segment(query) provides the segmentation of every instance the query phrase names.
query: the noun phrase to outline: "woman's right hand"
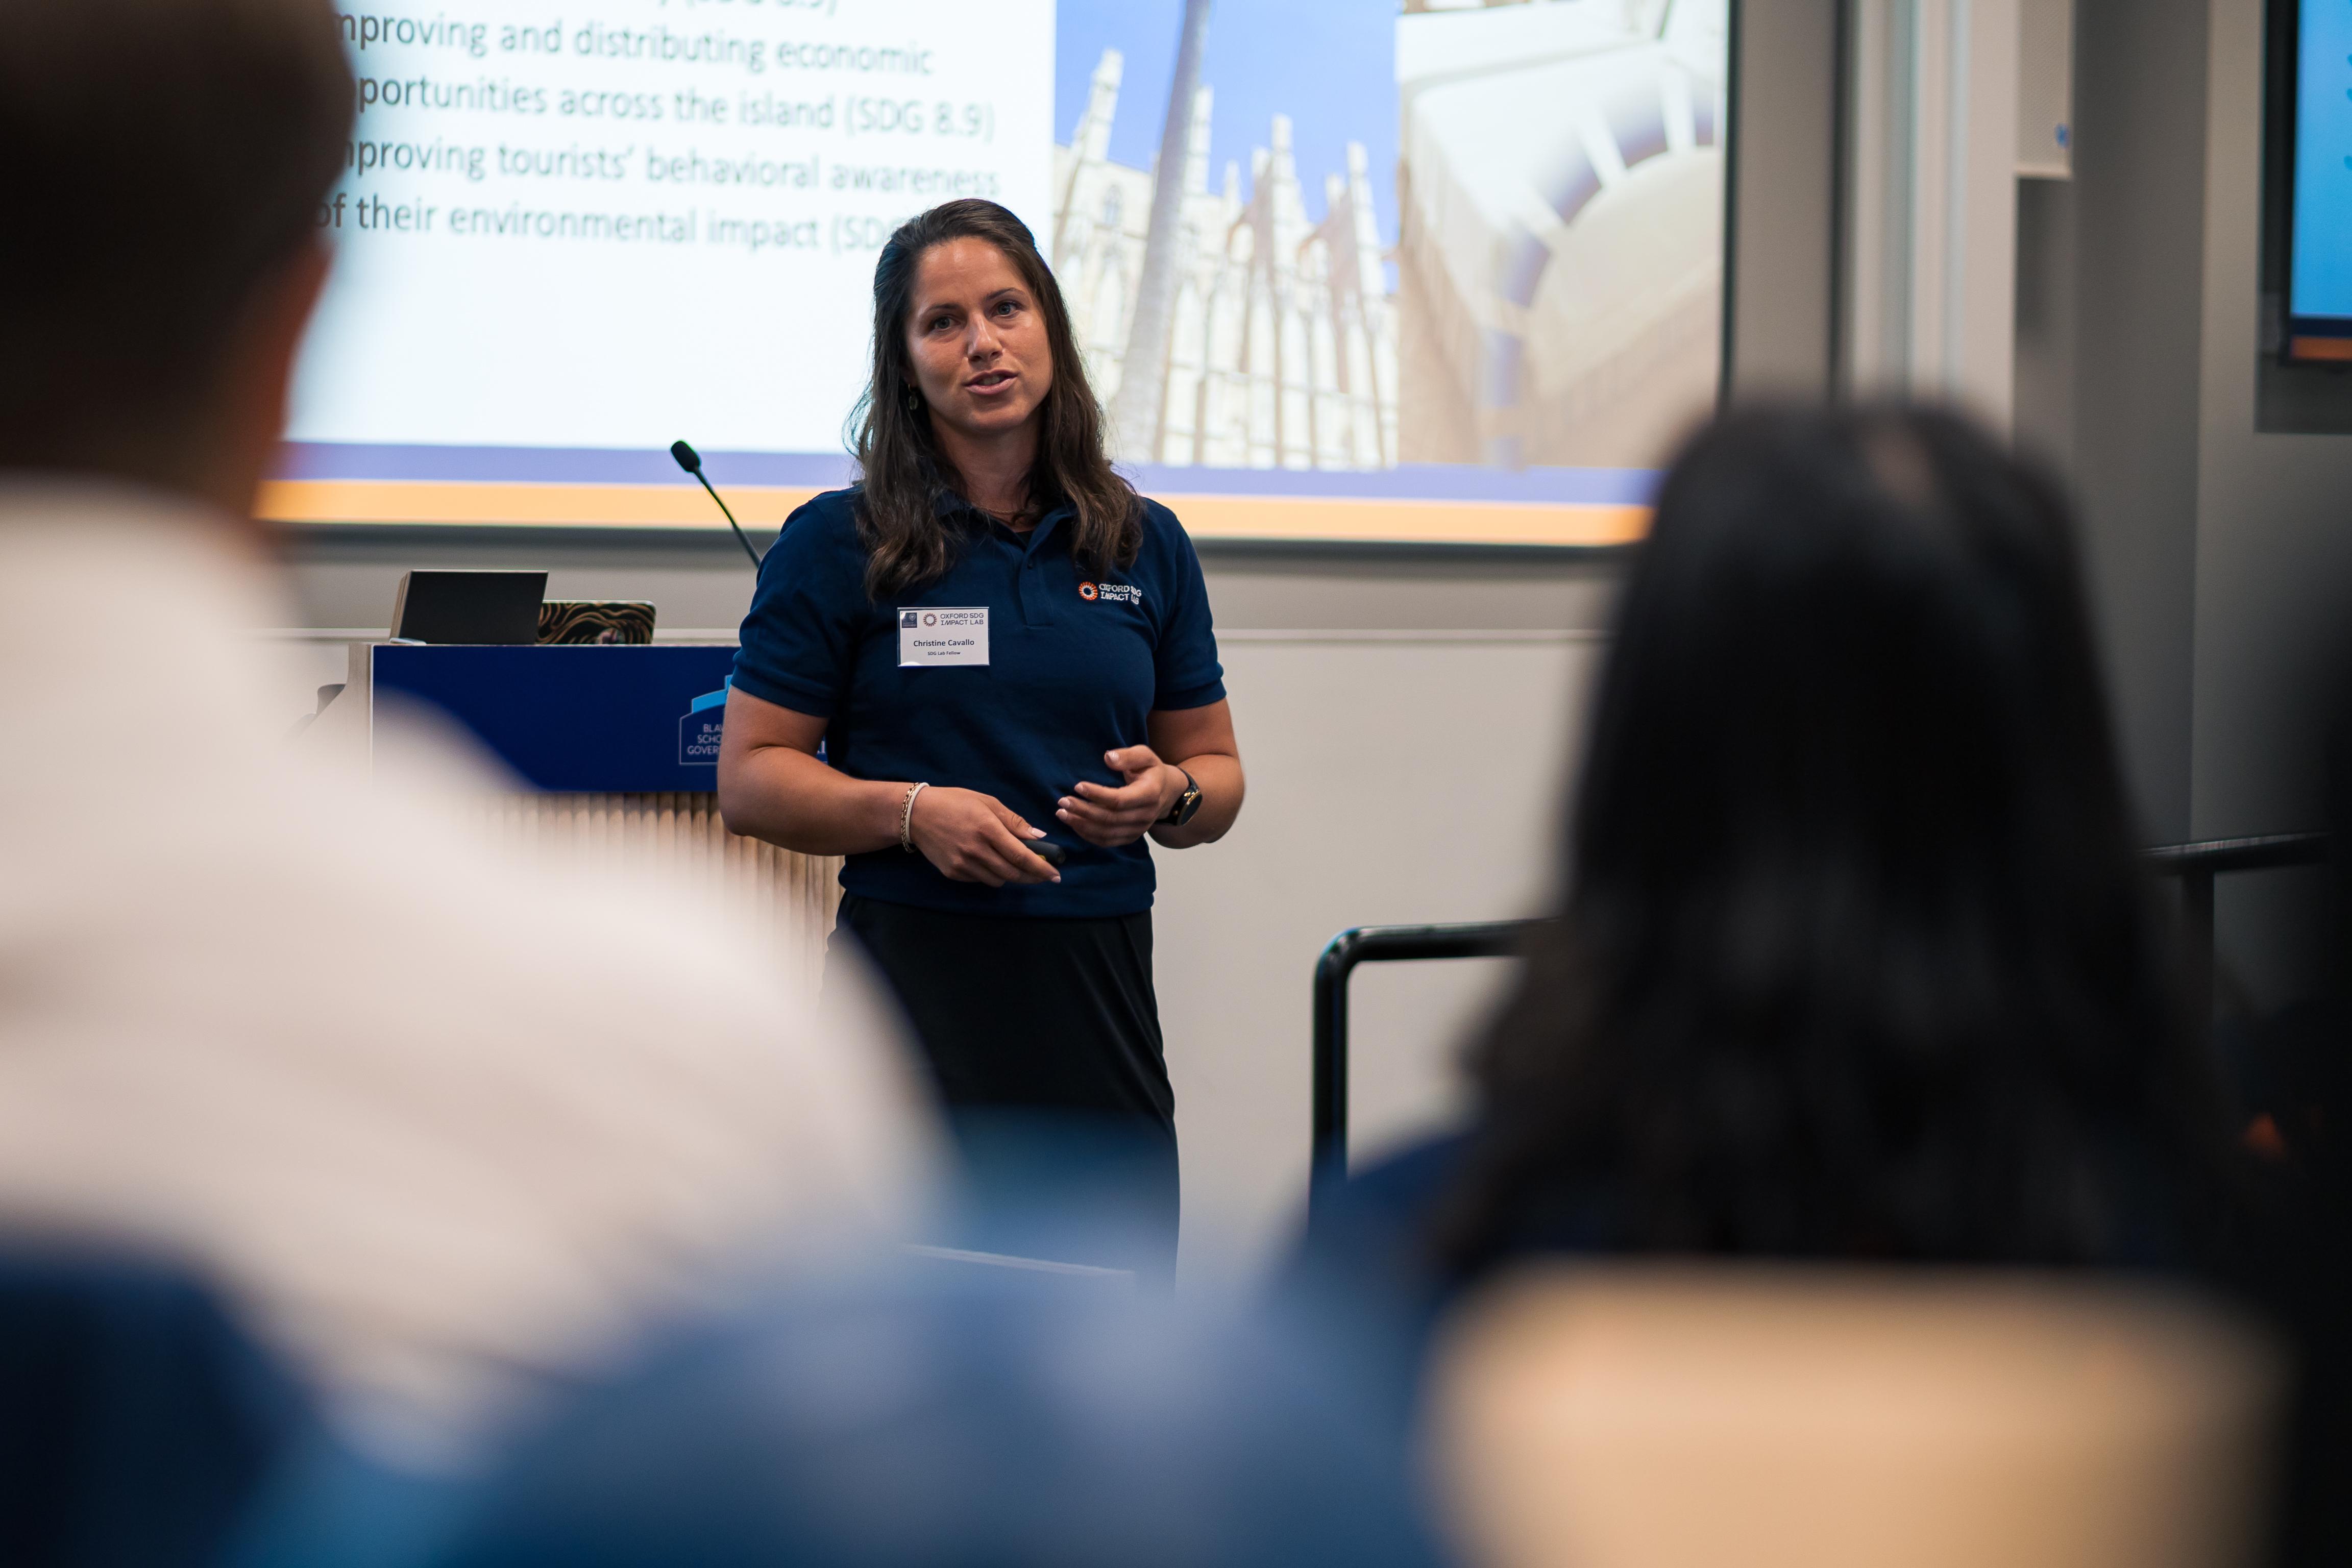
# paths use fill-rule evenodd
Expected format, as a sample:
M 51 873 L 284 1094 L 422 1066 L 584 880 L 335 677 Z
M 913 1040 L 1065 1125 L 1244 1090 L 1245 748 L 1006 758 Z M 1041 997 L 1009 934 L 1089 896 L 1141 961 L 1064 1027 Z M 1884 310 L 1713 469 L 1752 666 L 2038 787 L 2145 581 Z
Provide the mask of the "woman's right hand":
M 1026 847 L 1025 841 L 1046 837 L 993 797 L 976 791 L 932 785 L 922 790 L 915 799 L 908 832 L 918 849 L 950 879 L 998 887 L 1008 883 L 1059 882 L 1059 873 Z

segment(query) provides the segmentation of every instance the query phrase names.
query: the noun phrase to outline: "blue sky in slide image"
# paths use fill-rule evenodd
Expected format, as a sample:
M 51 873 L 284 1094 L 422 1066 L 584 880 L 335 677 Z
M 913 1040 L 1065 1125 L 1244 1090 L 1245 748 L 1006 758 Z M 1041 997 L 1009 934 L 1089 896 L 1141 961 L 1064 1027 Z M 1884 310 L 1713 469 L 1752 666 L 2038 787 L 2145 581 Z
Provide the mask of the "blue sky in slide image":
M 1202 79 L 1214 89 L 1210 179 L 1215 189 L 1229 161 L 1239 163 L 1243 195 L 1247 200 L 1252 149 L 1268 143 L 1271 117 L 1279 111 L 1291 117 L 1305 206 L 1318 219 L 1324 215 L 1323 177 L 1346 169 L 1346 144 L 1352 140 L 1366 146 L 1382 241 L 1393 245 L 1397 233 L 1395 186 L 1398 117 L 1393 71 L 1397 0 L 1221 0 L 1211 11 Z M 1110 148 L 1113 162 L 1150 168 L 1162 131 L 1183 0 L 1061 0 L 1056 11 L 1055 137 L 1067 144 L 1085 107 L 1091 75 L 1106 46 L 1124 55 L 1124 74 Z

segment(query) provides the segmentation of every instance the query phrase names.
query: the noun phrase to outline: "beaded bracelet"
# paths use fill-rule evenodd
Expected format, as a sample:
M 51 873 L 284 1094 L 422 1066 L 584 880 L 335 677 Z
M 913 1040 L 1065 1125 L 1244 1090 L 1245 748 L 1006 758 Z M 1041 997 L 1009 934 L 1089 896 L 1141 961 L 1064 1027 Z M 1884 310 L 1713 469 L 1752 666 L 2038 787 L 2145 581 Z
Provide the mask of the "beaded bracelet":
M 903 801 L 898 834 L 900 846 L 905 852 L 913 853 L 916 848 L 911 837 L 911 817 L 916 799 L 929 786 L 927 783 L 917 783 L 910 785 Z

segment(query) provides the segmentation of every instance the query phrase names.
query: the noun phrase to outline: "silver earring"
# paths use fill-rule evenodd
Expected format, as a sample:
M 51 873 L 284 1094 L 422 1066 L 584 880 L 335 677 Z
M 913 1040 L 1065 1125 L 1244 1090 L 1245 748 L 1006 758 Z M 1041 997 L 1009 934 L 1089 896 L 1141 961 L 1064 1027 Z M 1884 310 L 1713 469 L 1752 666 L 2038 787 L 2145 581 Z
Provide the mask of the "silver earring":
M 906 411 L 910 417 L 919 416 L 923 412 L 924 403 L 919 392 L 911 384 L 904 384 L 903 401 Z

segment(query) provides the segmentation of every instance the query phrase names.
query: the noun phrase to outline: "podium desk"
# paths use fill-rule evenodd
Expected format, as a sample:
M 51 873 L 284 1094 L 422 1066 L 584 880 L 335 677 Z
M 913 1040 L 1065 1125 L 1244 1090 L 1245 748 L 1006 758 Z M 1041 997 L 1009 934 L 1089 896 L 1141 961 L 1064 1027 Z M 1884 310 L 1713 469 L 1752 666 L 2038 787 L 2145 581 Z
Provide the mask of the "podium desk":
M 489 803 L 490 820 L 502 836 L 590 861 L 655 856 L 757 922 L 760 935 L 797 972 L 814 981 L 838 900 L 838 858 L 804 856 L 726 831 L 716 805 L 716 770 L 734 646 L 715 644 L 526 646 L 425 645 L 383 642 L 353 645 L 348 692 L 362 696 L 371 747 L 379 723 L 407 704 L 427 705 L 467 731 L 527 787 Z

